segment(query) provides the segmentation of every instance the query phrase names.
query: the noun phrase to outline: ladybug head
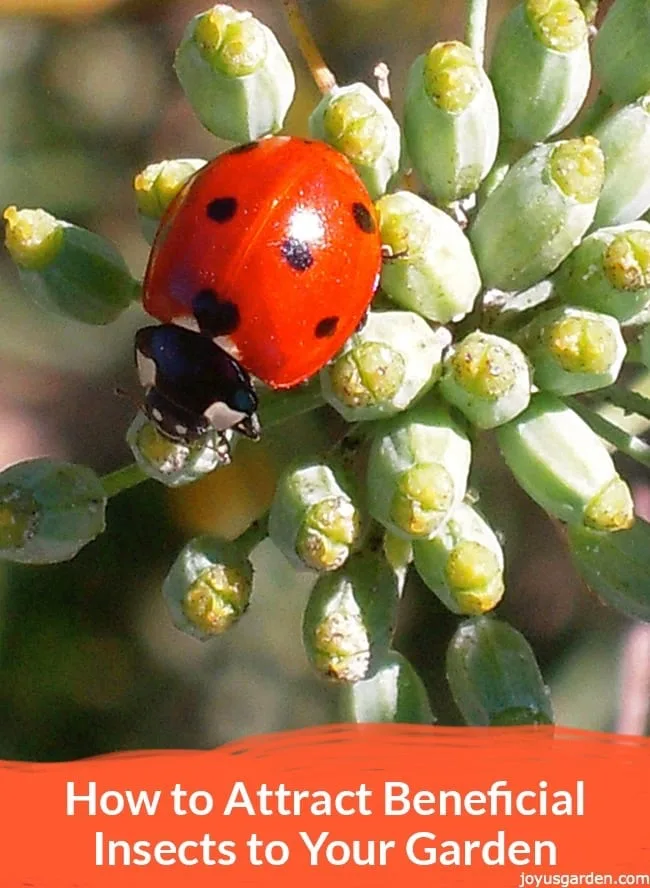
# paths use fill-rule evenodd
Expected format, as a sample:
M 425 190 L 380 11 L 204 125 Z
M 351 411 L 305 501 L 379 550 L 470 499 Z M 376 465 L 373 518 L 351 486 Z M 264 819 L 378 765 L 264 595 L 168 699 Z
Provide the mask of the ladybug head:
M 233 429 L 255 440 L 259 439 L 260 427 L 256 412 L 257 398 L 249 376 L 238 363 L 211 339 L 201 334 L 173 324 L 144 327 L 137 332 L 135 341 L 137 366 L 141 383 L 145 390 L 144 411 L 160 432 L 172 440 L 190 444 L 212 428 L 218 431 Z

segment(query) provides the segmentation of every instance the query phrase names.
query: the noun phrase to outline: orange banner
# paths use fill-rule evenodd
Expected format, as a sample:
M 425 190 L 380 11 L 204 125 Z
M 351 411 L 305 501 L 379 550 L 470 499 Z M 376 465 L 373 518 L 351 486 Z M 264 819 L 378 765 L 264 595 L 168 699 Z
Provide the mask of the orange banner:
M 401 876 L 416 886 L 526 886 L 586 884 L 650 885 L 650 740 L 548 728 L 460 729 L 382 725 L 349 725 L 249 738 L 213 751 L 156 752 L 115 755 L 71 763 L 49 764 L 2 763 L 0 767 L 0 811 L 3 827 L 0 848 L 0 888 L 88 888 L 144 886 L 210 886 L 285 886 L 288 879 L 308 878 L 310 887 L 329 886 L 336 877 L 352 888 L 394 886 Z

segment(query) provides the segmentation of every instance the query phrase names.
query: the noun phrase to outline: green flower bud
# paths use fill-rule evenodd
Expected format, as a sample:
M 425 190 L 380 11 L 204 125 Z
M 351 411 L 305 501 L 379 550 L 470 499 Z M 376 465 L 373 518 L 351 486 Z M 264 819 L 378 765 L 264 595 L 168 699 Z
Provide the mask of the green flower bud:
M 582 576 L 588 585 L 605 603 L 634 620 L 650 622 L 650 588 L 649 584 L 650 524 L 637 516 L 632 528 L 615 534 L 603 533 L 581 526 L 569 526 L 567 537 L 571 554 Z
M 358 510 L 330 467 L 321 463 L 290 468 L 284 473 L 277 486 L 269 517 L 269 536 L 282 553 L 297 567 L 321 571 L 332 571 L 342 566 L 349 556 L 351 548 L 358 542 L 360 531 L 360 518 Z
M 159 432 L 156 426 L 140 411 L 134 419 L 127 432 L 126 439 L 137 463 L 147 476 L 151 477 L 169 487 L 178 487 L 192 482 L 220 467 L 229 464 L 231 460 L 230 443 L 233 436 L 231 432 L 222 433 L 212 429 L 203 437 L 189 444 L 173 441 Z
M 529 403 L 532 383 L 529 365 L 521 349 L 512 342 L 501 337 L 475 330 L 447 351 L 443 364 L 443 374 L 439 384 L 439 389 L 446 400 L 461 410 L 470 421 L 480 428 L 493 428 L 517 416 Z
M 105 529 L 105 515 L 106 497 L 101 481 L 90 468 L 45 458 L 28 460 L 11 466 L 0 473 L 0 558 L 15 562 L 34 564 L 49 564 L 69 560 Z
M 407 413 L 379 426 L 371 447 L 367 472 L 368 506 L 371 515 L 385 527 L 400 537 L 408 539 L 428 539 L 436 534 L 454 509 L 465 496 L 471 457 L 471 447 L 468 438 L 441 404 L 428 399 Z
M 400 585 L 400 595 L 403 589 L 409 567 L 413 559 L 413 552 L 411 540 L 399 537 L 389 531 L 385 531 L 382 544 L 383 553 L 386 560 L 395 572 L 398 578 Z
M 576 116 L 587 95 L 591 74 L 587 23 L 577 0 L 526 0 L 515 7 L 503 21 L 497 35 L 489 74 L 498 100 L 502 129 L 507 138 L 532 144 L 544 141 L 567 126 Z
M 409 158 L 426 187 L 438 202 L 449 203 L 473 193 L 494 164 L 499 140 L 499 116 L 492 85 L 469 47 L 456 41 L 435 44 L 427 54 L 419 56 L 411 67 L 407 83 L 404 112 L 404 129 Z
M 604 93 L 618 103 L 629 103 L 644 93 L 650 91 L 650 67 L 648 63 L 648 47 L 650 43 L 650 10 L 646 0 L 616 0 L 609 10 L 605 19 L 599 29 L 593 48 L 594 70 Z
M 246 550 L 236 542 L 226 542 L 210 536 L 201 536 L 192 540 L 183 548 L 174 562 L 163 584 L 163 594 L 171 614 L 174 625 L 182 631 L 202 641 L 206 641 L 226 631 L 242 616 L 249 604 L 253 579 L 253 569 Z
M 594 136 L 598 139 L 605 158 L 605 179 L 593 223 L 593 228 L 632 222 L 644 214 L 650 206 L 650 95 L 644 95 L 632 104 L 623 107 L 613 113 L 595 129 Z
M 348 157 L 366 186 L 373 200 L 385 193 L 399 169 L 401 152 L 401 135 L 399 126 L 389 108 L 371 88 L 362 82 L 336 88 L 324 96 L 309 118 L 310 133 L 316 138 L 326 142 Z
M 431 710 L 426 689 L 421 679 L 409 661 L 399 653 L 391 650 L 386 653 L 381 664 L 372 678 L 345 686 L 341 706 L 343 720 L 358 723 L 383 723 L 432 724 L 435 720 Z
M 309 660 L 314 668 L 324 677 L 343 683 L 357 682 L 372 677 L 386 655 L 391 640 L 399 594 L 397 576 L 380 556 L 372 554 L 356 554 L 338 571 L 321 575 L 313 587 L 303 616 L 303 642 Z
M 205 165 L 206 160 L 189 158 L 169 160 L 150 164 L 134 177 L 134 185 L 138 214 L 144 237 L 149 243 L 153 242 L 160 221 L 168 206 L 192 176 Z
M 540 281 L 556 268 L 578 243 L 592 222 L 604 177 L 604 158 L 595 139 L 588 137 L 535 146 L 511 167 L 500 185 L 492 191 L 480 209 L 469 233 L 484 285 L 508 291 L 525 289 Z
M 541 393 L 534 396 L 528 409 L 514 420 L 498 429 L 497 434 L 500 448 L 506 462 L 521 486 L 549 514 L 569 524 L 581 524 L 602 531 L 621 530 L 632 526 L 634 506 L 628 486 L 618 475 L 611 457 L 602 441 L 574 411 L 550 394 Z
M 626 352 L 626 346 L 617 320 L 609 315 L 570 307 L 559 307 L 537 315 L 533 321 L 519 332 L 518 340 L 533 365 L 535 383 L 539 388 L 565 395 L 594 390 L 612 384 L 618 377 Z
M 516 630 L 503 621 L 484 616 L 464 621 L 458 628 L 448 647 L 446 662 L 447 679 L 454 699 L 467 724 L 473 726 L 503 726 L 549 724 L 554 721 L 549 691 L 543 680 L 533 652 L 525 638 Z
M 114 321 L 139 295 L 139 285 L 132 277 L 122 257 L 111 243 L 98 235 L 54 217 L 42 210 L 18 209 L 12 205 L 3 212 L 6 223 L 5 240 L 7 248 L 18 267 L 20 278 L 26 292 L 41 308 L 84 323 L 99 325 Z
M 251 141 L 280 130 L 295 93 L 295 79 L 290 63 L 272 31 L 247 12 L 240 12 L 224 4 L 219 4 L 195 17 L 189 23 L 176 53 L 175 68 L 180 83 L 201 123 L 216 136 L 241 143 Z
M 413 542 L 413 553 L 416 570 L 424 582 L 452 612 L 457 614 L 476 615 L 490 610 L 498 604 L 504 594 L 503 565 L 503 552 L 494 531 L 473 507 L 462 502 L 453 512 L 444 526 L 433 539 Z
M 411 192 L 402 191 L 387 195 L 378 201 L 376 207 L 379 219 L 382 242 L 390 253 L 382 264 L 381 281 L 382 290 L 396 303 L 438 323 L 461 320 L 472 308 L 481 286 L 480 276 L 469 242 L 459 225 L 447 214 Z
M 601 229 L 587 236 L 561 265 L 553 279 L 554 291 L 563 301 L 610 315 L 622 322 L 629 320 L 645 309 L 650 302 L 650 223 L 637 221 L 632 223 Z
M 340 353 L 321 373 L 322 397 L 348 421 L 370 420 L 395 414 L 405 409 L 436 382 L 440 374 L 442 353 L 451 341 L 451 335 L 444 327 L 434 331 L 419 315 L 408 312 L 389 311 L 385 312 L 370 312 L 363 328 L 349 339 Z

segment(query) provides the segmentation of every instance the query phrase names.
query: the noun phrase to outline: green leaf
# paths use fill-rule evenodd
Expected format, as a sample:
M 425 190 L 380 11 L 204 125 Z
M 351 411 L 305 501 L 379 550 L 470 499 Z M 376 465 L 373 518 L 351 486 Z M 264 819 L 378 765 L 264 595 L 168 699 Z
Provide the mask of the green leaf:
M 609 534 L 604 534 L 577 526 L 568 528 L 568 536 L 571 553 L 582 575 L 590 587 L 608 604 L 630 617 L 650 622 L 650 523 L 637 517 L 631 529 Z

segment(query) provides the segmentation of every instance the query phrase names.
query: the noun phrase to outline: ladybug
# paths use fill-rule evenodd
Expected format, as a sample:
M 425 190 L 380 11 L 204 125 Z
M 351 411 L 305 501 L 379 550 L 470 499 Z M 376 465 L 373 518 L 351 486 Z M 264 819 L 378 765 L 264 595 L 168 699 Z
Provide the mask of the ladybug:
M 201 169 L 187 182 L 166 211 L 154 241 L 144 281 L 144 309 L 162 323 L 137 331 L 136 354 L 141 383 L 145 389 L 145 412 L 163 435 L 187 444 L 211 429 L 233 429 L 256 440 L 260 431 L 253 377 L 276 390 L 296 386 L 323 368 L 361 323 L 378 284 L 382 255 L 377 219 L 370 196 L 347 158 L 324 143 L 290 137 L 269 137 L 228 150 Z

